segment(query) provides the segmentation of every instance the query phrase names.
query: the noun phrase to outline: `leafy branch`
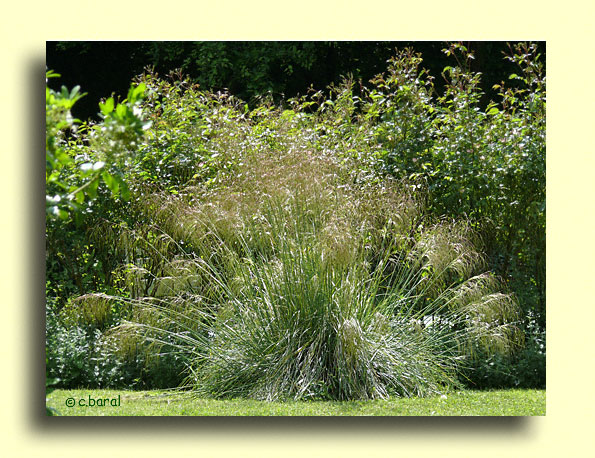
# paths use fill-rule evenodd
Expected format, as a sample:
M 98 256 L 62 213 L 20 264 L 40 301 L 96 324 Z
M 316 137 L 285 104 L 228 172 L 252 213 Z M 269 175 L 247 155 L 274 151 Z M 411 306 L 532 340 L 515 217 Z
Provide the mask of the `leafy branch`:
M 46 212 L 49 217 L 67 221 L 73 214 L 80 214 L 91 201 L 96 198 L 100 181 L 104 182 L 114 196 L 120 196 L 127 201 L 129 197 L 128 187 L 116 167 L 127 153 L 133 150 L 152 122 L 143 120 L 143 114 L 140 105 L 147 87 L 142 83 L 129 89 L 127 98 L 117 104 L 112 96 L 99 105 L 103 121 L 90 129 L 85 124 L 81 130 L 86 132 L 91 129 L 90 135 L 96 150 L 91 150 L 84 142 L 91 139 L 76 140 L 81 121 L 72 117 L 71 110 L 75 103 L 87 94 L 80 93 L 80 86 L 75 86 L 70 92 L 64 85 L 59 92 L 47 87 L 47 79 L 61 76 L 53 71 L 47 71 L 46 76 Z

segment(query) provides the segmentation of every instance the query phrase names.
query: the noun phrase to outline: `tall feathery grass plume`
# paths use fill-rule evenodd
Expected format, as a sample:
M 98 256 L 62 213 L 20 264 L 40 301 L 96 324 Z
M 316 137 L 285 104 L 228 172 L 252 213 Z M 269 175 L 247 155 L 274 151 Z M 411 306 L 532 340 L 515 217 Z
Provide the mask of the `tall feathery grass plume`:
M 456 376 L 475 344 L 494 351 L 511 351 L 518 339 L 515 324 L 517 307 L 513 297 L 501 292 L 502 286 L 493 275 L 483 272 L 483 261 L 474 235 L 466 222 L 428 222 L 423 215 L 423 199 L 405 182 L 391 182 L 363 187 L 342 179 L 340 168 L 326 155 L 289 150 L 281 153 L 255 152 L 243 160 L 236 171 L 209 189 L 195 187 L 178 196 L 156 194 L 145 199 L 145 211 L 153 216 L 156 236 L 146 245 L 137 242 L 131 253 L 141 260 L 152 254 L 156 259 L 137 281 L 152 284 L 128 300 L 134 311 L 131 321 L 119 329 L 121 337 L 132 331 L 153 344 L 179 353 L 186 363 L 186 385 L 198 395 L 217 397 L 245 397 L 268 400 L 291 399 L 369 399 L 441 393 L 456 384 Z

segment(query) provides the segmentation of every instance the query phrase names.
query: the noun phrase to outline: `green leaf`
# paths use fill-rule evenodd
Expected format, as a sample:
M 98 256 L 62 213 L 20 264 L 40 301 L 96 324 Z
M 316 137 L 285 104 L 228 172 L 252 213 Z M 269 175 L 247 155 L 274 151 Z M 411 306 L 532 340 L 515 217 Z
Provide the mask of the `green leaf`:
M 121 104 L 119 104 L 116 108 L 116 114 L 119 118 L 124 119 L 125 116 L 127 111 L 127 107 L 125 105 Z
M 102 174 L 102 176 L 103 180 L 113 194 L 118 194 L 119 190 L 119 184 L 116 177 L 115 177 L 106 171 L 105 170 Z
M 77 98 L 77 94 L 79 93 L 80 87 L 79 85 L 75 86 L 71 89 L 69 96 L 70 99 L 74 99 Z
M 146 89 L 146 87 L 145 83 L 140 83 L 136 88 L 132 88 L 129 92 L 129 102 L 133 104 L 138 100 L 142 98 Z
M 92 199 L 96 198 L 99 181 L 96 177 L 90 183 L 88 187 L 87 188 L 87 195 Z
M 58 161 L 58 162 L 64 166 L 70 164 L 74 161 L 73 160 L 70 156 L 61 149 L 57 149 L 55 153 L 55 157 Z
M 100 109 L 103 115 L 107 116 L 107 115 L 113 111 L 114 107 L 114 99 L 111 97 L 107 99 L 105 103 L 99 103 Z

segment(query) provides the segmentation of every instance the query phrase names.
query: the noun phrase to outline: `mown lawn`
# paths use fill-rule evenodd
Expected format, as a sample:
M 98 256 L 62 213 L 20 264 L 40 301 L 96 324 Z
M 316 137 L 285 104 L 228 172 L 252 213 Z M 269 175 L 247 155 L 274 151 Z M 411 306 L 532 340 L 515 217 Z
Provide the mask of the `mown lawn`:
M 545 390 L 458 391 L 441 396 L 422 398 L 401 398 L 386 400 L 364 401 L 313 401 L 267 402 L 239 399 L 227 400 L 197 399 L 184 394 L 159 391 L 92 390 L 79 389 L 75 390 L 56 390 L 49 395 L 48 405 L 57 410 L 60 415 L 71 416 L 536 416 L 545 415 L 546 407 L 546 399 Z M 67 402 L 76 404 L 72 407 L 67 406 Z

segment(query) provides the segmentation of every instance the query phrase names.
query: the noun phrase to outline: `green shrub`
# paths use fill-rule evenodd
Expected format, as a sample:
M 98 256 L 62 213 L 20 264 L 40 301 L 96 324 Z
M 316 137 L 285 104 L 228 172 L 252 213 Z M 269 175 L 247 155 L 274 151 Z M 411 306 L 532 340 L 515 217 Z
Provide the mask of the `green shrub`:
M 46 307 L 46 341 L 47 363 L 46 369 L 48 378 L 58 378 L 60 386 L 81 386 L 91 379 L 93 372 L 91 360 L 93 353 L 93 344 L 96 339 L 97 333 L 88 334 L 81 327 L 74 327 L 68 330 L 61 323 L 51 308 Z
M 100 104 L 102 122 L 95 124 L 82 123 L 72 117 L 70 110 L 83 95 L 78 86 L 69 91 L 63 86 L 60 93 L 46 87 L 46 274 L 47 290 L 51 297 L 59 298 L 60 308 L 74 294 L 82 295 L 91 291 L 117 292 L 110 287 L 112 271 L 119 262 L 109 249 L 99 249 L 89 240 L 88 233 L 105 219 L 128 214 L 122 210 L 130 194 L 123 172 L 133 156 L 134 150 L 150 123 L 144 120 L 140 103 L 144 96 L 145 86 L 141 84 L 131 87 L 126 99 L 117 104 L 112 96 Z M 46 86 L 48 78 L 60 76 L 50 71 L 46 75 Z
M 79 215 L 97 195 L 99 183 L 103 181 L 113 194 L 126 197 L 128 193 L 126 184 L 121 173 L 113 167 L 122 164 L 141 138 L 144 130 L 150 126 L 150 122 L 143 121 L 140 103 L 144 95 L 145 86 L 141 84 L 129 90 L 127 99 L 117 105 L 112 96 L 100 105 L 103 122 L 97 125 L 79 125 L 80 121 L 71 117 L 70 110 L 79 99 L 85 95 L 79 93 L 80 87 L 76 86 L 70 91 L 63 85 L 59 93 L 47 87 L 47 79 L 60 76 L 50 70 L 46 74 L 46 211 L 48 218 L 68 220 L 72 214 Z M 68 130 L 71 136 L 65 135 Z
M 529 317 L 525 326 L 525 344 L 523 348 L 512 355 L 490 354 L 480 351 L 474 357 L 462 373 L 462 381 L 471 387 L 476 389 L 495 388 L 546 388 L 546 341 L 545 332 L 533 317 Z
M 156 352 L 155 345 L 146 344 L 144 340 L 128 336 L 123 340 L 118 338 L 112 330 L 101 330 L 96 320 L 97 316 L 83 312 L 77 315 L 67 308 L 56 314 L 53 305 L 47 305 L 46 310 L 46 377 L 50 380 L 54 380 L 54 386 L 62 388 L 95 387 L 112 388 L 128 387 L 149 388 L 178 386 L 183 380 L 185 366 L 178 355 L 169 355 L 162 345 Z M 89 297 L 84 299 L 93 302 L 108 302 L 107 296 L 101 296 L 93 300 Z M 111 306 L 115 301 L 109 301 Z
M 545 118 L 546 77 L 536 44 L 515 44 L 507 58 L 518 65 L 519 73 L 510 75 L 511 88 L 503 83 L 496 86 L 501 100 L 489 103 L 485 110 L 480 109 L 480 100 L 483 94 L 480 88 L 481 75 L 469 71 L 469 62 L 474 55 L 462 45 L 454 44 L 444 52 L 456 60 L 456 65 L 446 67 L 443 73 L 446 83 L 445 94 L 435 94 L 433 80 L 421 67 L 421 57 L 408 50 L 403 51 L 390 61 L 387 73 L 378 77 L 363 110 L 374 120 L 373 129 L 381 147 L 378 153 L 382 166 L 389 174 L 399 177 L 406 176 L 426 180 L 430 194 L 429 209 L 434 215 L 471 218 L 482 233 L 491 267 L 508 280 L 520 296 L 532 296 L 522 302 L 523 309 L 535 313 L 542 326 L 545 322 Z

